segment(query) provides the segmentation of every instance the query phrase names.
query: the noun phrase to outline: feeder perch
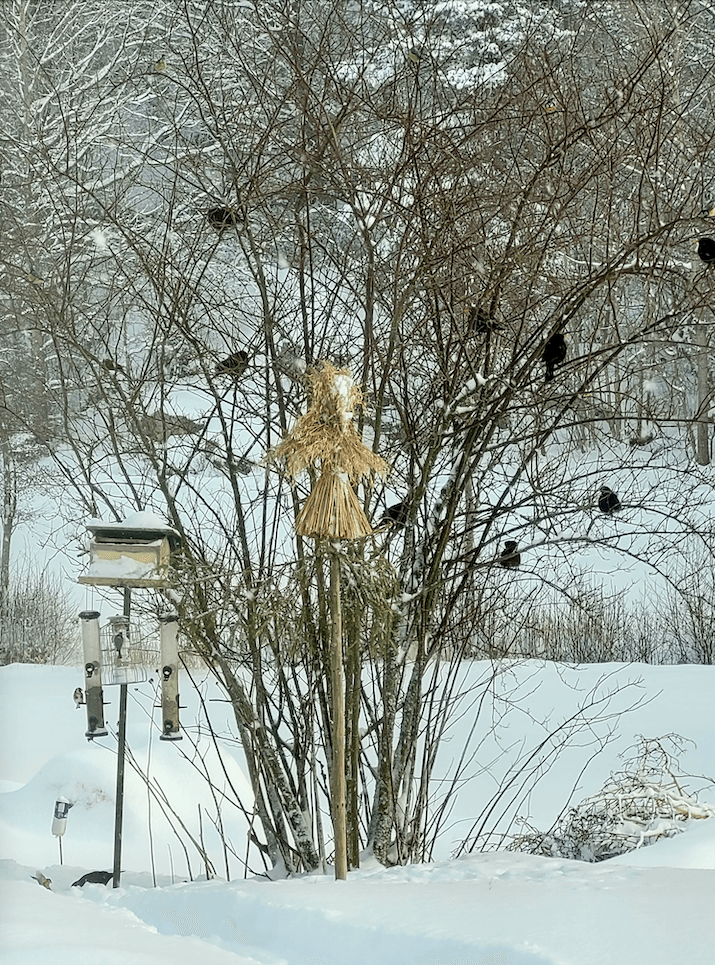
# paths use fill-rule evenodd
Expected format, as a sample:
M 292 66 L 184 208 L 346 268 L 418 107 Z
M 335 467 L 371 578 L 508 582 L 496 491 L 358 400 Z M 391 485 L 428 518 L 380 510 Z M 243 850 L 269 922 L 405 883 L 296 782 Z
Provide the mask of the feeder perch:
M 180 542 L 179 534 L 150 513 L 137 513 L 120 523 L 88 522 L 87 529 L 91 535 L 89 551 L 90 558 L 88 572 L 79 577 L 79 582 L 83 584 L 122 587 L 161 587 L 169 585 L 169 566 L 171 552 L 179 548 Z

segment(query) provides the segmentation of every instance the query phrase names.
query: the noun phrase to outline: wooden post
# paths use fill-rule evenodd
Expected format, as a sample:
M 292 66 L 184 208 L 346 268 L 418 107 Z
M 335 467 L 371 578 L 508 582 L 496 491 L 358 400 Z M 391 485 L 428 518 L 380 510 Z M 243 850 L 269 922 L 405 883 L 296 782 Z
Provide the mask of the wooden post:
M 330 560 L 330 603 L 332 624 L 331 631 L 331 668 L 333 713 L 332 766 L 332 812 L 335 847 L 335 880 L 347 880 L 346 797 L 344 683 L 342 649 L 342 622 L 340 592 L 340 575 L 338 551 L 336 547 L 331 547 Z

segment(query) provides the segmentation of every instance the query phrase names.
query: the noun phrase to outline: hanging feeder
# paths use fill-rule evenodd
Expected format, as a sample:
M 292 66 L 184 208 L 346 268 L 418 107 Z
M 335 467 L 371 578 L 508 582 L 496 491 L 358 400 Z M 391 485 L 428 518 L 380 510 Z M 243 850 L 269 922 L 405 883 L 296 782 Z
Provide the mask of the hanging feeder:
M 162 731 L 159 740 L 180 740 L 182 736 L 180 732 L 179 721 L 179 694 L 178 689 L 179 681 L 178 670 L 179 664 L 177 639 L 178 629 L 178 616 L 175 612 L 160 616 L 161 658 L 162 665 L 161 674 L 162 708 Z
M 160 587 L 169 585 L 169 566 L 171 553 L 180 547 L 180 537 L 175 530 L 163 524 L 161 520 L 149 513 L 135 513 L 122 522 L 112 523 L 92 521 L 86 525 L 91 536 L 89 548 L 89 569 L 77 580 L 83 584 L 122 587 Z
M 102 662 L 99 623 L 99 611 L 84 611 L 79 614 L 81 622 L 85 676 L 84 683 L 87 714 L 87 730 L 85 736 L 90 740 L 108 735 L 104 720 L 101 669 Z

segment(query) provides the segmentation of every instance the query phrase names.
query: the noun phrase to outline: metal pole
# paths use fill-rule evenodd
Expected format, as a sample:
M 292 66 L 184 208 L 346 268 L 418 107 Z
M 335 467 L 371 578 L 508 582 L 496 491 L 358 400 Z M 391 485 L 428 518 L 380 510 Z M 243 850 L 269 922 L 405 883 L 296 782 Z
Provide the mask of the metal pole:
M 124 775 L 126 733 L 126 722 L 128 687 L 127 683 L 121 683 L 120 689 L 118 736 L 117 776 L 116 785 L 115 808 L 114 853 L 113 876 L 113 888 L 119 887 L 121 870 L 122 831 L 123 817 Z M 131 591 L 130 587 L 124 587 L 124 606 L 123 611 L 127 621 L 127 643 L 129 635 L 128 623 L 131 609 Z
M 345 752 L 344 679 L 342 653 L 342 622 L 340 592 L 340 573 L 337 549 L 332 548 L 330 562 L 330 597 L 332 622 L 331 645 L 331 665 L 333 712 L 333 741 L 332 786 L 333 821 L 335 848 L 335 879 L 340 880 L 347 880 L 346 790 Z

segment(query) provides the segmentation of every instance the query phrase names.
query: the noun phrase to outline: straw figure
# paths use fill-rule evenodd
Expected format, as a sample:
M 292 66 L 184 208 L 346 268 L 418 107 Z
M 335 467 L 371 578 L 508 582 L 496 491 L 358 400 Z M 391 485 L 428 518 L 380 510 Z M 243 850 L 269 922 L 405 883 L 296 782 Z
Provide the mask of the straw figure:
M 386 475 L 388 464 L 363 444 L 352 422 L 354 410 L 361 403 L 361 394 L 347 369 L 336 369 L 330 362 L 324 362 L 318 370 L 309 375 L 312 401 L 308 411 L 275 450 L 274 458 L 282 463 L 289 477 L 294 479 L 300 472 L 309 468 L 318 468 L 321 473 L 296 521 L 296 533 L 302 536 L 354 539 L 371 535 L 372 528 L 351 485 L 363 479 L 372 479 L 375 474 Z
M 282 463 L 289 477 L 295 478 L 302 470 L 319 468 L 320 474 L 296 521 L 296 531 L 299 535 L 317 538 L 354 539 L 370 535 L 373 531 L 350 484 L 387 472 L 387 464 L 363 444 L 352 422 L 355 407 L 361 402 L 361 395 L 347 369 L 338 370 L 330 362 L 323 362 L 320 368 L 309 376 L 312 402 L 308 411 L 275 450 L 274 458 Z M 336 879 L 346 880 L 348 867 L 347 854 L 344 680 L 342 652 L 342 623 L 339 551 L 334 545 L 330 553 L 331 675 L 332 723 L 332 747 L 331 804 L 335 849 L 334 865 Z

